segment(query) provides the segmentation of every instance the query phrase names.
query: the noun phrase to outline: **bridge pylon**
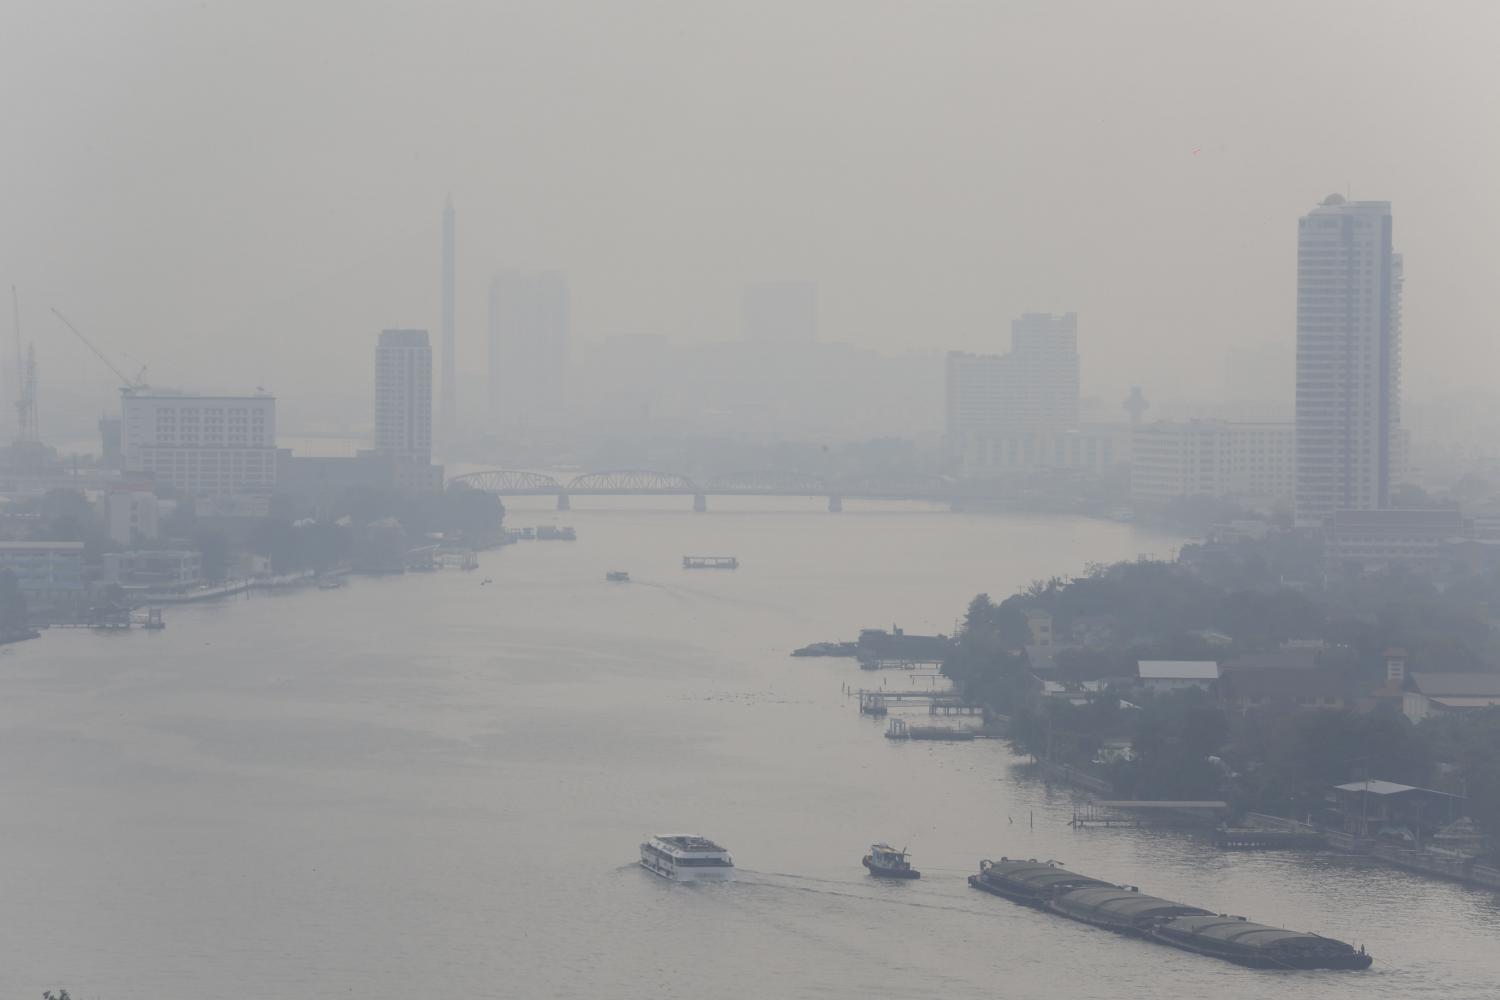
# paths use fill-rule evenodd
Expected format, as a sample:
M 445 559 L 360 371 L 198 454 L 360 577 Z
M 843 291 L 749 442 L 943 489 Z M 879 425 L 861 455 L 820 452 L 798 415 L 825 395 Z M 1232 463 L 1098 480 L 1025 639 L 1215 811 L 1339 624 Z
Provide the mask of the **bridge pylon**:
M 566 493 L 560 493 L 557 495 L 556 510 L 561 511 L 568 511 L 571 509 L 570 502 L 570 496 Z
M 694 495 L 693 508 L 694 512 L 707 512 L 707 506 L 706 495 L 702 493 L 698 493 Z
M 843 502 L 841 496 L 829 494 L 827 508 L 829 513 L 839 513 L 843 511 Z

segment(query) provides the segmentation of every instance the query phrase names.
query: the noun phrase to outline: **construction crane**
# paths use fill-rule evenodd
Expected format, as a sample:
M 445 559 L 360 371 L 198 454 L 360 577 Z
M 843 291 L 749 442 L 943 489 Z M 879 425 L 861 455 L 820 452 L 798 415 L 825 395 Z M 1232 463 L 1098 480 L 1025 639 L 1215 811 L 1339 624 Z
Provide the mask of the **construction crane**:
M 129 377 L 118 367 L 83 334 L 79 329 L 54 307 L 50 310 L 120 381 L 123 387 L 130 389 L 144 389 L 148 387 L 143 380 L 146 368 L 142 368 L 135 378 Z
M 34 345 L 23 356 L 20 322 L 18 293 L 14 284 L 12 288 L 13 310 L 13 319 L 16 347 L 16 372 L 18 383 L 18 393 L 16 401 L 18 423 L 16 442 L 25 445 L 39 444 L 37 400 L 37 381 Z

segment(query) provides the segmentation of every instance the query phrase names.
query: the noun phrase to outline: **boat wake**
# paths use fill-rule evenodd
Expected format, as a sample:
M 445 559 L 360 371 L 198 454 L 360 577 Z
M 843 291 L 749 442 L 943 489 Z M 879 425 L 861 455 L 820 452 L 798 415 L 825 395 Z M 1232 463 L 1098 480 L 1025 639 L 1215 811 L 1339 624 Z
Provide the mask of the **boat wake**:
M 908 883 L 903 883 L 904 888 L 900 892 L 858 891 L 858 884 L 845 881 L 802 876 L 789 873 L 763 872 L 741 868 L 734 885 L 858 900 L 865 902 L 930 910 L 937 910 L 984 916 L 993 916 L 994 909 L 925 901 L 908 897 L 914 893 L 923 891 Z M 894 889 L 893 885 L 883 884 L 877 888 Z M 783 879 L 807 884 L 787 884 Z

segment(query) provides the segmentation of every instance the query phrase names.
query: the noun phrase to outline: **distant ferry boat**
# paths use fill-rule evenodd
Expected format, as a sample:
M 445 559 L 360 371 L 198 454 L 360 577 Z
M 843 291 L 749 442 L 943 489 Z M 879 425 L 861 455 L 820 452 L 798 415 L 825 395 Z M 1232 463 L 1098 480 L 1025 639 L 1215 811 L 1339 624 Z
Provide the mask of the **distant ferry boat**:
M 641 844 L 641 866 L 663 877 L 678 881 L 722 881 L 733 878 L 734 868 L 732 859 L 727 850 L 703 836 L 660 834 Z
M 882 877 L 906 879 L 920 879 L 920 872 L 914 869 L 907 860 L 908 854 L 904 851 L 899 851 L 884 843 L 878 843 L 871 846 L 870 853 L 863 858 L 863 864 L 874 875 Z
M 610 582 L 630 582 L 630 577 L 627 571 L 614 570 L 605 572 L 606 580 Z

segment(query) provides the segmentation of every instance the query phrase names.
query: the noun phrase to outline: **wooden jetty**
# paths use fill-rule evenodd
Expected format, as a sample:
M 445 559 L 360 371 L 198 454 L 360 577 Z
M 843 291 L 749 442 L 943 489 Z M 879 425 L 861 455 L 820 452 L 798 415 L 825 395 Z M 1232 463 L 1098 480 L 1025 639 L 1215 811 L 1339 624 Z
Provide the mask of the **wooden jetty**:
M 1324 835 L 1316 831 L 1275 830 L 1270 829 L 1221 827 L 1214 832 L 1213 839 L 1214 845 L 1222 849 L 1251 850 L 1301 849 L 1319 849 L 1327 846 Z
M 905 720 L 898 718 L 891 718 L 885 736 L 890 740 L 967 741 L 975 739 L 980 735 L 975 730 L 940 726 L 911 726 Z
M 853 693 L 858 695 L 860 715 L 885 716 L 892 703 L 899 704 L 927 702 L 929 715 L 983 715 L 982 707 L 964 704 L 953 690 L 877 690 L 861 689 Z
M 1214 825 L 1228 810 L 1228 803 L 1218 800 L 1092 800 L 1081 809 L 1075 809 L 1070 825 L 1075 828 L 1094 827 L 1137 827 L 1145 825 Z
M 1286 818 L 1255 812 L 1247 812 L 1235 825 L 1221 824 L 1214 833 L 1213 842 L 1218 848 L 1238 850 L 1324 849 L 1329 847 L 1326 832 L 1309 824 Z

